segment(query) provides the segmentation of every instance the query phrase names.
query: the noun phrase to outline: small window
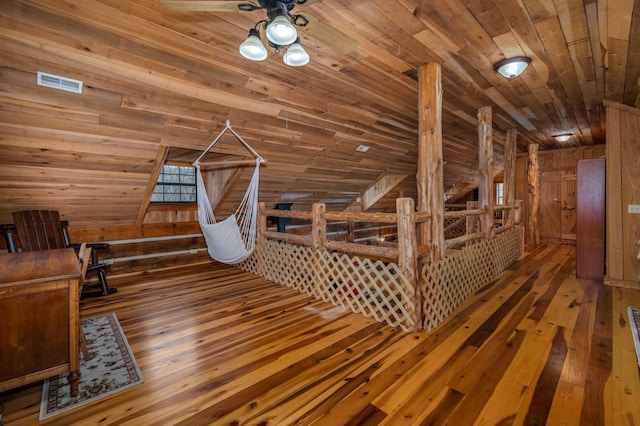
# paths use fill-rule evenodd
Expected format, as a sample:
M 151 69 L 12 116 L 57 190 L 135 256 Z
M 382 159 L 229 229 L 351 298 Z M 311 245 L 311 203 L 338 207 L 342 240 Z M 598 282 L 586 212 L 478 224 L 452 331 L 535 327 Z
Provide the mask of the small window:
M 152 203 L 162 203 L 166 204 L 183 203 L 196 203 L 196 168 L 191 166 L 164 165 L 157 182 L 151 200 Z
M 496 184 L 496 205 L 503 205 L 504 203 L 504 184 L 501 182 Z

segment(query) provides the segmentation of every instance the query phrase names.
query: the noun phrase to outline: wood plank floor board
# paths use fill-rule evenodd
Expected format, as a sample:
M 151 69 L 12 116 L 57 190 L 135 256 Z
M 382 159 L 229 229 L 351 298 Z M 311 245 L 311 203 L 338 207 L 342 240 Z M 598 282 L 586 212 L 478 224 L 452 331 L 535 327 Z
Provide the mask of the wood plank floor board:
M 432 334 L 406 333 L 306 296 L 227 265 L 209 263 L 111 278 L 120 291 L 108 297 L 81 301 L 82 318 L 115 311 L 144 376 L 145 383 L 90 405 L 52 418 L 42 424 L 61 425 L 385 425 L 471 424 L 484 425 L 603 425 L 640 424 L 640 378 L 626 313 L 627 305 L 640 306 L 640 290 L 613 288 L 575 277 L 575 247 L 548 244 L 527 253 L 492 282 L 480 289 Z M 20 426 L 37 424 L 41 383 L 0 394 L 0 401 L 5 405 L 4 424 Z

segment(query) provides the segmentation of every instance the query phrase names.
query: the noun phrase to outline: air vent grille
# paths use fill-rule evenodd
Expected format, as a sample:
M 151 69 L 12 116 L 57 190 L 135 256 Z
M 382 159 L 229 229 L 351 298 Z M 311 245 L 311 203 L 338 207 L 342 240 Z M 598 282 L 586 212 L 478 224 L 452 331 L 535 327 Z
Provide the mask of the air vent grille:
M 63 90 L 75 93 L 82 93 L 83 82 L 81 81 L 59 76 L 41 72 L 37 72 L 37 79 L 38 85 L 56 89 Z

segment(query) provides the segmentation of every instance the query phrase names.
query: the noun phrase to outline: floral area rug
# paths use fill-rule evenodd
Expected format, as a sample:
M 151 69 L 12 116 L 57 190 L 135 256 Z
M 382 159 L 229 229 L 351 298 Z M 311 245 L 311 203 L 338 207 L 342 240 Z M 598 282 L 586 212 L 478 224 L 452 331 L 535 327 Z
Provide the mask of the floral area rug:
M 628 312 L 631 329 L 633 336 L 636 354 L 637 362 L 640 367 L 640 310 L 631 306 L 628 307 Z
M 80 377 L 78 397 L 72 398 L 70 394 L 70 389 L 67 379 L 67 373 L 45 380 L 43 390 L 40 408 L 40 420 L 74 409 L 139 384 L 143 382 L 143 378 L 119 323 L 114 313 L 81 320 L 81 324 L 86 337 L 88 350 L 93 359 L 86 361 L 80 351 Z

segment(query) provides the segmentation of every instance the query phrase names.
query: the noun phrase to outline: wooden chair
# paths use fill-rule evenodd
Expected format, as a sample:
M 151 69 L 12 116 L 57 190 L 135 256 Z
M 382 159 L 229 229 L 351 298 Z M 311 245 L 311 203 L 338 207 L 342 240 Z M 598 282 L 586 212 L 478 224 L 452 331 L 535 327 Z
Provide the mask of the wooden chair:
M 58 211 L 34 210 L 16 212 L 12 213 L 14 221 L 13 226 L 17 235 L 20 248 L 24 251 L 46 250 L 71 247 L 79 249 L 80 245 L 70 243 L 67 227 L 68 221 L 61 221 Z M 87 247 L 92 248 L 89 263 L 87 267 L 87 272 L 95 272 L 98 278 L 96 282 L 82 284 L 82 297 L 88 297 L 103 296 L 117 292 L 117 288 L 107 286 L 106 271 L 108 265 L 99 261 L 96 252 L 100 250 L 105 250 L 109 248 L 108 243 L 88 243 Z M 11 228 L 7 225 L 2 226 L 10 253 L 17 251 Z
M 78 258 L 80 263 L 81 269 L 81 278 L 79 286 L 79 295 L 81 296 L 83 284 L 85 279 L 88 268 L 91 261 L 91 257 L 92 247 L 87 247 L 87 243 L 82 243 L 78 252 Z M 80 346 L 85 360 L 90 360 L 92 357 L 89 352 L 87 346 L 86 337 L 82 328 L 80 321 L 78 321 L 79 331 Z

